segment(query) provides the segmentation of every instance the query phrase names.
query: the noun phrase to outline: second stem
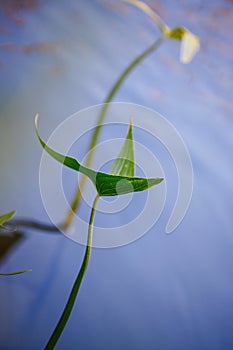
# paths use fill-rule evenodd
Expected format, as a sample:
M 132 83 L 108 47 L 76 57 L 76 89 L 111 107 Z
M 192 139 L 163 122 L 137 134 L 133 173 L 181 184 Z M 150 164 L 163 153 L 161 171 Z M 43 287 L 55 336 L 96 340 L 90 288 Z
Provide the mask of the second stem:
M 98 119 L 97 124 L 94 130 L 88 149 L 89 152 L 84 165 L 89 168 L 93 159 L 94 149 L 98 141 L 103 122 L 106 115 L 109 104 L 113 99 L 116 94 L 125 80 L 134 68 L 138 65 L 148 56 L 158 48 L 162 43 L 166 36 L 163 33 L 151 46 L 144 51 L 138 56 L 126 67 L 117 80 L 108 94 L 105 100 Z M 77 189 L 73 198 L 70 209 L 67 214 L 62 224 L 61 223 L 61 228 L 65 230 L 71 225 L 80 202 L 81 197 L 81 193 L 87 181 L 87 177 L 82 176 L 80 182 L 77 187 Z

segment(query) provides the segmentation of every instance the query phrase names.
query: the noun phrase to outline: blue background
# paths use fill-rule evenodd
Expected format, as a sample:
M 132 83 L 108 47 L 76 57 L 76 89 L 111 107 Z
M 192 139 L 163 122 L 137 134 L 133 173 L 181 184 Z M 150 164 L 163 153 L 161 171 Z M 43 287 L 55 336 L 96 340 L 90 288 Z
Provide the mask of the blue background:
M 144 61 L 125 82 L 115 99 L 144 105 L 160 112 L 175 126 L 185 141 L 193 162 L 195 181 L 191 205 L 183 221 L 172 235 L 165 235 L 165 227 L 174 202 L 173 196 L 168 197 L 164 211 L 156 225 L 141 239 L 129 245 L 114 249 L 94 249 L 89 269 L 70 320 L 58 344 L 56 349 L 144 349 L 148 350 L 193 349 L 233 349 L 233 295 L 232 176 L 233 172 L 232 101 L 233 56 L 232 41 L 233 3 L 227 0 L 203 1 L 152 1 L 148 1 L 170 26 L 183 25 L 201 37 L 201 51 L 189 65 L 179 63 L 179 43 L 167 40 L 159 50 Z M 120 73 L 134 57 L 151 44 L 159 33 L 153 22 L 142 12 L 118 1 L 92 0 L 71 1 L 25 1 L 18 6 L 16 1 L 0 2 L 0 168 L 0 213 L 17 208 L 17 215 L 49 221 L 41 200 L 38 181 L 41 149 L 35 136 L 33 121 L 36 111 L 42 115 L 41 132 L 46 138 L 62 120 L 78 110 L 103 101 L 108 91 Z M 42 349 L 49 337 L 63 308 L 81 262 L 85 248 L 60 235 L 34 232 L 29 230 L 24 241 L 1 264 L 1 272 L 32 267 L 33 272 L 24 275 L 0 278 L 0 349 Z M 172 179 L 168 169 L 167 178 Z

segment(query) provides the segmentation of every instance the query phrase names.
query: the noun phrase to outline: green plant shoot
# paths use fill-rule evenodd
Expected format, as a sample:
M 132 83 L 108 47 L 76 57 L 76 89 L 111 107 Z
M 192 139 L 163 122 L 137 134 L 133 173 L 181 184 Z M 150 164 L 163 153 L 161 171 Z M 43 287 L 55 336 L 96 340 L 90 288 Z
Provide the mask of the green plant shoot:
M 165 37 L 176 40 L 181 41 L 180 54 L 180 61 L 185 64 L 190 62 L 193 58 L 195 54 L 199 51 L 200 45 L 199 38 L 187 29 L 184 27 L 177 27 L 171 30 L 164 21 L 160 18 L 156 12 L 151 9 L 148 5 L 141 1 L 135 0 L 121 0 L 121 1 L 132 4 L 147 14 L 157 25 Z
M 92 181 L 95 186 L 99 196 L 112 196 L 134 192 L 143 191 L 153 186 L 158 184 L 163 181 L 163 178 L 143 178 L 131 176 L 121 175 L 108 174 L 101 172 L 97 172 L 91 169 L 81 165 L 75 158 L 68 156 L 62 154 L 57 152 L 48 146 L 45 143 L 40 136 L 37 125 L 38 119 L 38 115 L 37 113 L 35 120 L 36 133 L 41 144 L 45 151 L 51 155 L 54 159 L 68 167 L 72 169 L 80 172 L 88 177 Z M 114 166 L 113 171 L 120 169 L 125 174 L 121 168 L 121 162 L 119 157 L 117 162 Z M 125 150 L 128 151 L 128 147 L 125 147 Z M 126 166 L 124 162 L 123 167 Z M 130 175 L 132 172 L 130 170 Z M 131 165 L 129 168 L 131 169 Z
M 183 63 L 189 63 L 200 48 L 199 38 L 184 27 L 179 27 L 172 29 L 162 20 L 158 14 L 154 11 L 144 2 L 135 0 L 121 0 L 121 1 L 135 6 L 148 15 L 156 24 L 160 30 L 161 34 L 155 42 L 136 57 L 130 63 L 119 76 L 115 83 L 108 93 L 106 97 L 98 119 L 97 126 L 94 131 L 88 149 L 89 152 L 84 165 L 89 168 L 92 162 L 94 152 L 94 148 L 97 143 L 108 108 L 109 104 L 113 99 L 126 79 L 135 68 L 152 53 L 158 49 L 165 39 L 171 39 L 181 41 L 180 54 L 180 61 Z M 69 227 L 74 217 L 74 213 L 77 211 L 81 197 L 81 191 L 85 186 L 87 177 L 83 176 L 77 187 L 75 194 L 71 203 L 71 207 L 61 225 L 65 230 Z
M 37 124 L 38 116 L 37 114 L 35 122 L 37 136 L 42 146 L 53 158 L 67 166 L 77 171 L 79 171 L 90 178 L 95 185 L 98 193 L 94 200 L 89 222 L 89 226 L 86 249 L 82 264 L 65 307 L 61 316 L 44 350 L 50 350 L 54 348 L 62 333 L 69 318 L 81 285 L 82 281 L 87 270 L 88 264 L 90 259 L 91 251 L 94 218 L 97 202 L 100 196 L 113 196 L 115 195 L 146 190 L 150 187 L 159 183 L 164 179 L 158 178 L 147 179 L 134 177 L 135 169 L 134 150 L 132 126 L 132 120 L 130 122 L 125 141 L 120 152 L 114 162 L 111 169 L 111 174 L 100 173 L 84 167 L 74 158 L 58 153 L 46 145 L 39 135 Z

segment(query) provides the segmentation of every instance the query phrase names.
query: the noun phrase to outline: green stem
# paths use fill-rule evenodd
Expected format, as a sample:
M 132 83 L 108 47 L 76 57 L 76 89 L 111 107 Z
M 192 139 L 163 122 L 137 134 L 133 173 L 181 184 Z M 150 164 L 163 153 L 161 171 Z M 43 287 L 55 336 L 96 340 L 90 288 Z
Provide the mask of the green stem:
M 135 0 L 120 0 L 122 1 L 133 5 L 134 6 L 138 7 L 140 10 L 144 11 L 147 15 L 151 17 L 157 25 L 161 32 L 165 34 L 170 30 L 169 28 L 156 12 L 151 9 L 147 4 L 141 1 Z
M 32 269 L 26 269 L 28 270 L 23 270 L 17 271 L 6 273 L 0 273 L 0 276 L 11 276 L 21 274 L 28 272 L 32 271 L 30 270 Z
M 98 140 L 104 119 L 106 115 L 109 104 L 113 99 L 116 94 L 125 80 L 135 67 L 141 63 L 142 61 L 159 47 L 165 38 L 165 35 L 162 34 L 151 46 L 144 51 L 138 56 L 127 66 L 111 89 L 105 100 L 102 108 L 92 137 L 89 146 L 89 152 L 84 165 L 88 168 L 90 167 L 93 158 L 94 150 Z M 61 226 L 65 230 L 71 225 L 80 202 L 81 197 L 81 193 L 86 183 L 87 179 L 86 177 L 82 176 L 73 199 L 70 209 Z
M 89 222 L 88 235 L 86 249 L 82 264 L 77 277 L 75 281 L 68 300 L 61 316 L 45 348 L 45 350 L 55 349 L 54 348 L 61 335 L 68 320 L 74 305 L 77 296 L 83 279 L 85 275 L 88 265 L 90 259 L 92 242 L 92 237 L 94 217 L 96 209 L 97 202 L 99 198 L 98 194 L 94 200 L 90 217 Z

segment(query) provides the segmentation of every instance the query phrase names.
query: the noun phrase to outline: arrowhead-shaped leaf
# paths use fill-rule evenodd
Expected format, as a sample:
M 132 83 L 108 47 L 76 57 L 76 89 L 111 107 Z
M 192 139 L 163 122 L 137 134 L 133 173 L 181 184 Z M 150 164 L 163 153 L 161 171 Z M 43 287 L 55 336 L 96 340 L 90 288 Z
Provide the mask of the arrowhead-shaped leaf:
M 48 153 L 55 159 L 61 163 L 75 170 L 80 172 L 89 177 L 95 186 L 99 196 L 115 196 L 115 195 L 141 191 L 145 190 L 153 186 L 158 184 L 163 181 L 163 178 L 149 178 L 149 179 L 130 176 L 124 176 L 108 174 L 92 170 L 81 165 L 75 158 L 64 155 L 55 151 L 47 145 L 42 139 L 39 134 L 37 124 L 38 118 L 38 114 L 35 119 L 36 132 L 39 140 L 42 146 L 45 150 Z

